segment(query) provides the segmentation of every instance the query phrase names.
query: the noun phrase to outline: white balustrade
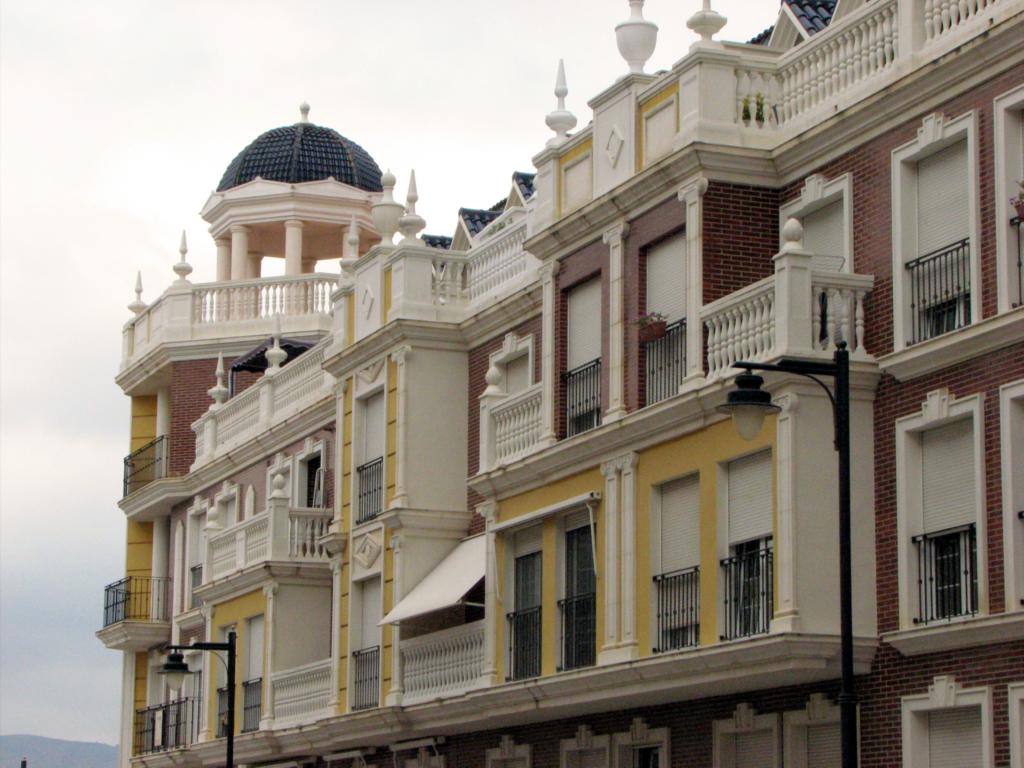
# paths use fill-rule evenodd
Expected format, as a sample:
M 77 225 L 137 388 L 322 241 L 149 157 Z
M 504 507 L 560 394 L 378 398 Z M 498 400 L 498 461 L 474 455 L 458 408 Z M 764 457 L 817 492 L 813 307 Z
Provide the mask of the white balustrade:
M 337 277 L 319 274 L 304 275 L 196 285 L 192 291 L 193 322 L 197 324 L 220 323 L 239 320 L 268 319 L 276 315 L 286 316 L 320 314 L 329 314 L 331 310 L 330 294 L 337 286 Z
M 331 689 L 331 660 L 328 658 L 288 670 L 272 673 L 271 678 L 271 711 L 276 725 L 280 725 L 280 721 L 304 722 L 326 712 L 329 705 Z
M 208 553 L 207 558 L 211 578 L 218 578 L 236 570 L 236 559 L 237 551 L 236 538 L 233 532 L 227 532 L 210 538 L 208 545 Z
M 873 276 L 815 271 L 812 278 L 812 348 L 832 352 L 839 341 L 846 341 L 851 354 L 864 353 L 864 299 L 873 287 Z
M 469 301 L 474 302 L 500 294 L 503 288 L 527 273 L 531 258 L 523 249 L 526 233 L 526 221 L 524 217 L 517 221 L 513 219 L 506 227 L 493 233 L 485 242 L 468 253 L 466 287 Z M 501 224 L 500 219 L 494 224 Z
M 447 255 L 435 255 L 431 261 L 431 295 L 434 303 L 442 305 L 454 305 L 463 302 L 467 295 L 466 286 L 466 273 L 467 262 L 465 256 Z
M 289 558 L 299 560 L 317 560 L 328 561 L 330 556 L 326 548 L 318 539 L 327 534 L 332 518 L 332 513 L 326 510 L 316 509 L 298 509 L 292 508 L 289 512 L 288 550 Z
M 263 513 L 210 537 L 208 558 L 210 565 L 211 578 L 217 579 L 253 564 L 267 560 L 270 555 L 270 520 L 267 514 Z
M 243 436 L 258 426 L 260 411 L 260 397 L 258 388 L 252 386 L 228 401 L 218 410 L 209 414 L 204 418 L 215 420 L 217 425 L 215 444 L 202 446 L 213 453 L 220 447 L 234 444 Z M 199 451 L 200 446 L 197 441 L 196 456 L 202 455 Z
M 407 704 L 465 692 L 480 684 L 484 662 L 484 620 L 401 641 L 401 649 L 403 664 L 403 703 Z
M 324 347 L 320 346 L 309 350 L 282 368 L 273 378 L 272 413 L 278 418 L 287 413 L 291 413 L 323 395 L 325 384 L 325 374 L 322 368 L 324 357 Z
M 709 378 L 722 375 L 729 370 L 734 362 L 741 360 L 759 360 L 768 357 L 774 350 L 775 328 L 775 296 L 774 275 L 752 284 L 707 305 L 702 312 L 703 323 L 707 331 L 707 365 Z
M 737 83 L 736 96 L 736 122 L 748 127 L 760 129 L 777 125 L 775 110 L 779 100 L 779 83 L 771 66 L 765 65 L 757 68 L 749 67 L 741 67 L 736 70 Z
M 926 42 L 934 41 L 944 36 L 978 16 L 984 11 L 997 4 L 1000 0 L 924 0 L 924 26 Z
M 494 441 L 493 457 L 496 463 L 506 463 L 517 459 L 527 454 L 538 444 L 541 432 L 542 394 L 541 384 L 537 383 L 525 390 L 493 406 L 490 412 L 492 421 L 491 433 Z

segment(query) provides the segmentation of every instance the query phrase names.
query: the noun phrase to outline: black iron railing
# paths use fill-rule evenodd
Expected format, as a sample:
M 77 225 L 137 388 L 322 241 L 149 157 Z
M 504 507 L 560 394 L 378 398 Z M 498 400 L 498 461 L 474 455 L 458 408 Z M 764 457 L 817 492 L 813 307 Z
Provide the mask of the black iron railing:
M 198 735 L 201 728 L 201 711 L 199 698 L 183 698 L 178 700 L 137 710 L 135 714 L 132 751 L 133 755 L 141 755 L 186 747 L 198 741 Z
M 360 710 L 379 706 L 380 682 L 380 659 L 379 646 L 353 651 L 353 710 Z
M 664 337 L 644 343 L 645 365 L 645 380 L 646 404 L 650 405 L 665 399 L 677 393 L 686 373 L 686 324 L 684 318 L 667 326 Z
M 243 700 L 241 733 L 259 730 L 262 708 L 262 677 L 242 682 L 242 698 Z
M 656 593 L 656 635 L 654 652 L 662 652 L 699 645 L 700 623 L 700 566 L 690 568 L 675 571 L 653 577 Z
M 104 604 L 103 627 L 125 621 L 170 621 L 171 582 L 170 578 L 131 576 L 108 585 L 104 588 Z
M 597 359 L 564 373 L 566 436 L 569 437 L 599 426 L 601 422 L 601 360 Z
M 973 615 L 977 612 L 977 559 L 975 526 L 971 524 L 933 533 L 913 537 L 918 555 L 919 610 L 915 623 L 923 624 Z
M 730 640 L 768 632 L 773 611 L 773 552 L 769 547 L 734 555 L 720 561 L 724 571 L 724 632 L 721 636 L 721 640 Z
M 199 607 L 201 601 L 197 597 L 195 593 L 198 588 L 203 584 L 203 565 L 199 564 L 190 567 L 190 582 L 189 607 L 193 609 Z
M 560 617 L 562 657 L 559 669 L 568 670 L 594 665 L 596 646 L 596 593 L 587 593 L 563 599 L 558 601 Z
M 124 497 L 156 480 L 166 476 L 166 448 L 167 442 L 164 436 L 161 436 L 126 456 L 124 460 L 123 491 Z
M 541 671 L 541 633 L 542 607 L 537 606 L 507 613 L 509 640 L 508 669 L 507 680 L 515 680 L 538 677 Z
M 218 738 L 227 736 L 228 693 L 227 686 L 217 688 L 217 722 L 216 735 Z
M 383 511 L 383 457 L 371 460 L 357 467 L 357 523 L 367 522 L 375 518 Z
M 914 344 L 969 325 L 971 312 L 971 264 L 969 239 L 965 239 L 907 262 L 906 269 L 910 285 L 911 307 L 911 337 L 907 344 Z
M 1017 278 L 1017 295 L 1016 300 L 1012 305 L 1017 306 L 1024 305 L 1024 218 L 1019 217 L 1015 217 L 1010 220 L 1011 227 L 1015 228 L 1017 243 L 1016 268 Z

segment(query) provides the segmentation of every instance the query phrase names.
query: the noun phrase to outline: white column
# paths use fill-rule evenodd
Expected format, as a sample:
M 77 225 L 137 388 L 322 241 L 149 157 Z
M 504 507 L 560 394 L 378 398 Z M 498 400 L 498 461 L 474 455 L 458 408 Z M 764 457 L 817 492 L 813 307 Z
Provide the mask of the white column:
M 168 435 L 170 431 L 171 422 L 170 401 L 170 387 L 165 387 L 158 390 L 157 394 L 156 423 L 156 434 L 158 437 Z
M 332 714 L 339 714 L 342 703 L 340 697 L 341 653 L 341 637 L 340 618 L 341 596 L 343 587 L 342 580 L 342 563 L 340 552 L 338 557 L 331 560 L 332 582 L 332 605 L 338 607 L 337 611 L 332 610 L 331 643 L 331 689 L 328 704 Z M 336 496 L 340 496 L 340 486 L 336 491 Z
M 385 706 L 401 706 L 404 690 L 403 680 L 404 676 L 403 662 L 401 651 L 401 637 L 400 624 L 395 623 L 390 625 L 392 641 L 392 660 L 391 683 L 385 702 Z M 393 554 L 393 594 L 390 608 L 395 607 L 404 596 L 402 559 L 401 555 L 402 547 L 402 541 L 401 534 L 394 534 L 391 539 L 391 547 Z
M 261 708 L 261 718 L 259 726 L 260 730 L 267 730 L 273 728 L 274 718 L 273 703 L 271 697 L 271 681 L 276 668 L 274 663 L 275 613 L 275 598 L 278 588 L 276 582 L 263 587 L 266 603 L 264 622 L 266 637 L 264 648 L 262 697 Z
M 795 420 L 799 397 L 796 393 L 787 393 L 775 398 L 775 403 L 782 408 L 776 420 L 777 439 L 776 458 L 777 471 L 776 488 L 778 541 L 775 546 L 774 559 L 778 585 L 771 627 L 772 632 L 799 632 L 799 614 L 796 589 L 797 513 L 795 498 L 796 471 L 795 467 L 796 441 L 797 434 Z
M 812 254 L 803 248 L 801 226 L 794 218 L 785 223 L 783 230 L 784 244 L 781 250 L 773 259 L 775 268 L 775 347 L 778 353 L 785 355 L 810 357 L 814 355 L 813 323 Z
M 170 518 L 162 517 L 154 521 L 152 525 L 153 532 L 151 570 L 152 577 L 150 589 L 150 615 L 153 620 L 166 620 L 169 616 L 169 607 L 168 603 L 171 593 L 165 580 L 168 574 L 168 563 L 170 531 Z
M 261 271 L 263 255 L 260 253 L 254 253 L 250 252 L 247 264 L 247 278 L 254 279 L 261 277 Z
M 208 741 L 211 737 L 208 714 L 211 706 L 216 706 L 215 701 L 210 695 L 210 691 L 217 688 L 217 668 L 223 666 L 207 654 L 207 659 L 204 663 L 203 670 L 203 690 L 199 693 L 202 700 L 200 708 L 202 713 L 198 738 L 200 742 Z M 204 642 L 212 642 L 214 637 L 214 629 L 212 625 L 213 606 L 203 603 L 201 610 L 204 620 L 205 633 Z M 203 574 L 207 573 L 205 564 Z
M 557 286 L 555 280 L 560 265 L 559 261 L 548 261 L 537 269 L 542 288 L 542 324 L 541 357 L 542 403 L 541 432 L 540 445 L 550 445 L 557 441 L 554 407 L 555 403 L 556 369 L 555 353 L 556 301 Z
M 628 234 L 629 225 L 621 220 L 603 233 L 603 241 L 609 248 L 609 314 L 608 321 L 609 343 L 608 376 L 608 408 L 604 416 L 604 421 L 613 421 L 622 418 L 626 413 L 624 398 L 624 304 L 625 297 L 624 272 L 624 241 Z
M 702 177 L 680 189 L 677 195 L 679 201 L 685 205 L 686 211 L 685 231 L 687 244 L 686 256 L 687 272 L 687 298 L 686 375 L 681 388 L 691 388 L 703 380 L 704 376 L 703 341 L 703 326 L 701 315 L 703 300 L 702 221 L 702 199 L 708 188 L 708 180 Z
M 483 685 L 494 685 L 497 681 L 497 625 L 503 613 L 500 606 L 499 575 L 497 570 L 496 547 L 496 535 L 492 529 L 497 521 L 497 502 L 488 501 L 477 506 L 477 512 L 485 519 L 486 553 L 485 576 L 485 631 L 484 644 Z
M 622 612 L 620 641 L 628 658 L 636 658 L 638 654 L 636 616 L 636 468 L 639 456 L 635 453 L 630 453 L 621 458 L 620 463 L 621 476 L 620 480 L 621 498 L 620 514 L 621 520 L 621 536 L 620 559 L 622 579 Z
M 215 239 L 217 259 L 216 264 L 216 281 L 223 282 L 230 280 L 231 276 L 231 238 L 220 237 Z
M 249 257 L 248 248 L 248 242 L 249 228 L 241 225 L 234 225 L 230 228 L 231 236 L 231 280 L 245 280 L 249 272 L 248 262 Z
M 299 220 L 286 220 L 285 225 L 285 275 L 292 276 L 302 274 L 303 226 L 303 222 Z
M 183 599 L 185 581 L 188 570 L 185 559 L 185 526 L 183 521 L 179 519 L 175 524 L 173 542 L 172 581 L 171 613 L 172 617 L 183 611 L 185 605 Z M 180 638 L 180 628 L 176 623 L 172 623 L 172 635 L 171 642 L 177 644 Z
M 601 471 L 605 481 L 602 510 L 603 511 L 604 563 L 600 572 L 603 579 L 605 596 L 604 631 L 599 657 L 599 663 L 607 663 L 609 652 L 613 652 L 619 641 L 619 532 L 620 528 L 619 511 L 619 485 L 620 459 L 612 459 L 601 464 Z
M 121 734 L 118 755 L 118 768 L 129 768 L 133 745 L 135 704 L 134 700 L 135 684 L 135 651 L 123 651 L 122 673 Z
M 397 379 L 396 386 L 396 444 L 395 481 L 395 495 L 389 508 L 401 508 L 408 507 L 409 503 L 406 486 L 407 443 L 407 369 L 406 364 L 407 358 L 411 351 L 411 346 L 403 345 L 391 353 L 390 359 L 395 362 Z

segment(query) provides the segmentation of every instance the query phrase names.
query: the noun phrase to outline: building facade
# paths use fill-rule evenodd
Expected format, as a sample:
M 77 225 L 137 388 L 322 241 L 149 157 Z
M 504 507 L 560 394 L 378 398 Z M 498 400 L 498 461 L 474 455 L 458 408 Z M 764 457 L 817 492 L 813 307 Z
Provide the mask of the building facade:
M 699 38 L 668 72 L 644 73 L 658 32 L 635 1 L 615 35 L 629 71 L 590 101 L 586 128 L 565 108 L 566 78 L 560 66 L 549 141 L 494 207 L 460 209 L 452 237 L 425 235 L 413 174 L 405 204 L 394 201 L 395 178 L 352 141 L 307 120 L 264 133 L 233 160 L 202 212 L 216 244 L 217 282 L 192 284 L 184 241 L 172 284 L 153 303 L 132 302 L 117 381 L 133 404 L 122 508 L 127 518 L 125 577 L 105 588 L 102 642 L 123 654 L 122 766 L 223 765 L 225 667 L 212 654 L 186 654 L 193 676 L 175 693 L 159 674 L 163 645 L 238 636 L 236 758 L 242 765 L 437 768 L 837 767 L 839 649 L 837 476 L 830 397 L 812 381 L 779 373 L 765 379 L 779 412 L 745 440 L 720 411 L 742 360 L 829 359 L 841 343 L 851 354 L 854 647 L 862 767 L 1024 766 L 1024 187 L 1024 2 L 1017 0 L 784 1 L 773 26 L 747 44 L 716 41 L 726 19 L 706 7 L 688 22 Z M 264 258 L 284 259 L 284 277 L 260 277 Z

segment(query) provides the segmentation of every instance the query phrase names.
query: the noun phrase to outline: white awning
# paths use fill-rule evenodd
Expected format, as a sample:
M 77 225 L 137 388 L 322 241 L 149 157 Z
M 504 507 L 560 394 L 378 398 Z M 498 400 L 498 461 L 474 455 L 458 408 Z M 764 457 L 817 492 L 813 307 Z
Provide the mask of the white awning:
M 485 576 L 486 560 L 486 538 L 482 534 L 462 541 L 380 621 L 379 625 L 392 624 L 458 604 L 469 591 Z

